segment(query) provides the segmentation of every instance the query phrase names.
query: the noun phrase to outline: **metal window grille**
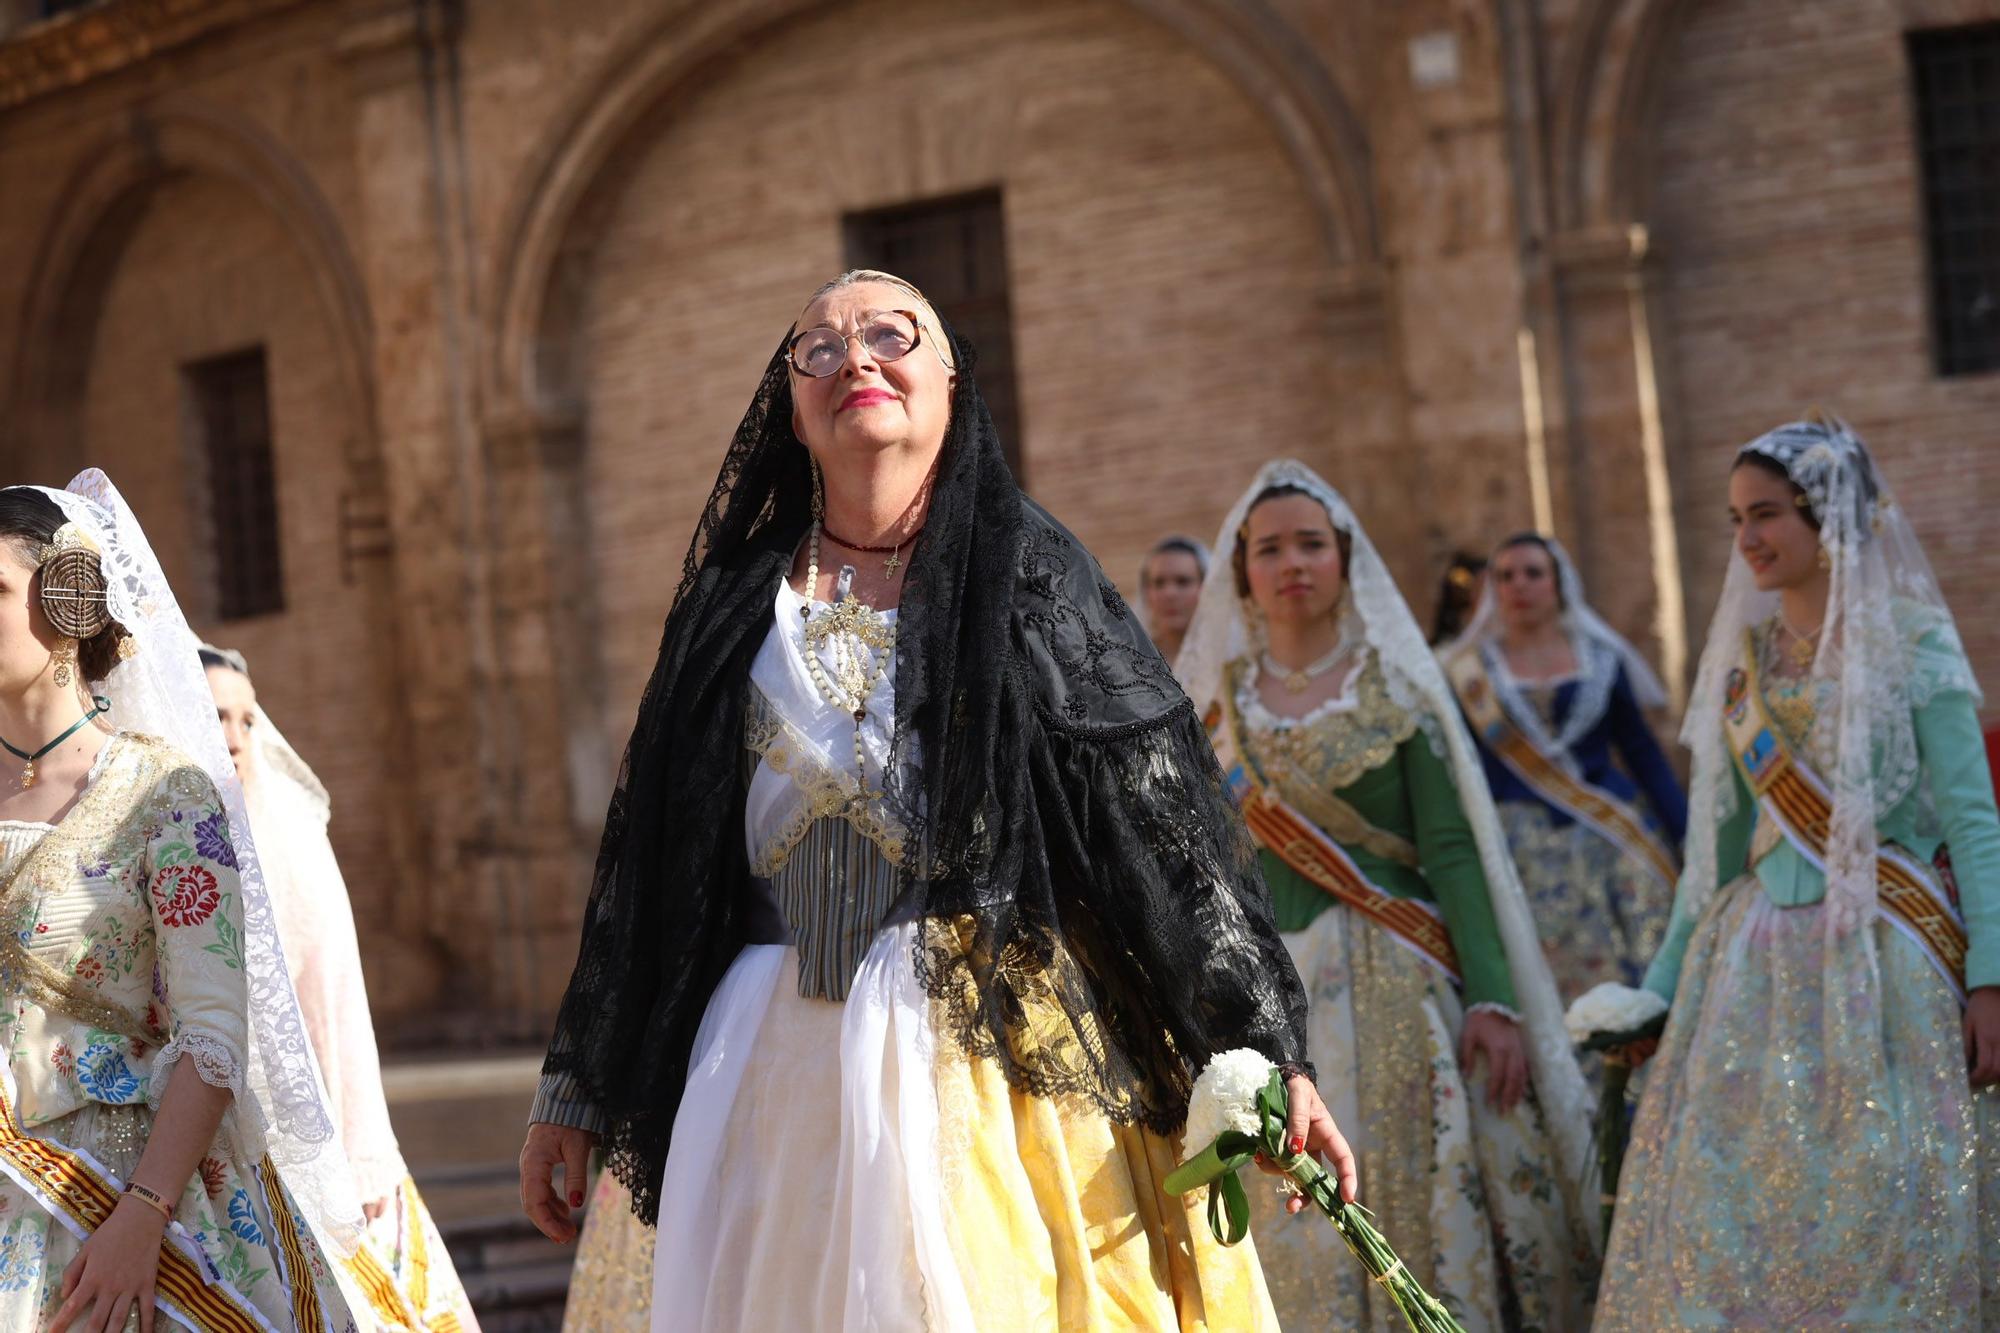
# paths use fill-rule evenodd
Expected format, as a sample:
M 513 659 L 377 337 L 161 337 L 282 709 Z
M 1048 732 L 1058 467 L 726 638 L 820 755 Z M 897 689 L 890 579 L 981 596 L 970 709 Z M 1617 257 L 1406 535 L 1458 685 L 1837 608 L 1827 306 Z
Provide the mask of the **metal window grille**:
M 184 371 L 197 443 L 200 474 L 205 477 L 212 555 L 216 615 L 227 621 L 279 611 L 285 607 L 265 350 L 260 348 L 192 363 Z
M 978 353 L 976 375 L 1011 470 L 1022 479 L 1022 418 L 1016 380 L 1004 220 L 1001 190 L 990 190 L 848 214 L 843 222 L 848 265 L 895 273 L 919 286 L 958 333 L 970 340 Z
M 1912 76 L 1925 202 L 1935 366 L 1941 377 L 2000 371 L 2000 22 L 1908 33 L 1906 40 Z

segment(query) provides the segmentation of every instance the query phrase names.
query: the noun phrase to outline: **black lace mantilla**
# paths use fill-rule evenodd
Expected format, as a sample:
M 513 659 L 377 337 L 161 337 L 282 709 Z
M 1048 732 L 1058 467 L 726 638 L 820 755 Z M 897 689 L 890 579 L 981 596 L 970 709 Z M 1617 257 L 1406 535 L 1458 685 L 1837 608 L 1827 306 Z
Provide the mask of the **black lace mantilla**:
M 1089 552 L 1013 483 L 971 376 L 972 350 L 960 342 L 958 387 L 925 528 L 912 553 L 899 622 L 892 794 L 916 818 L 894 919 L 919 922 L 914 964 L 940 1031 L 966 1053 L 998 1062 L 1014 1087 L 1040 1096 L 1081 1099 L 1114 1119 L 1169 1132 L 1181 1122 L 1193 1076 L 1217 1052 L 1247 1045 L 1282 1063 L 1303 1061 L 1305 997 L 1275 927 L 1254 852 L 1190 703 Z M 776 355 L 731 447 L 690 552 L 607 819 L 579 954 L 545 1068 L 574 1076 L 607 1117 L 609 1160 L 650 1221 L 696 1030 L 715 986 L 742 946 L 748 872 L 743 830 L 742 703 L 751 660 L 769 628 L 773 596 L 809 520 L 806 455 L 790 434 L 790 382 Z

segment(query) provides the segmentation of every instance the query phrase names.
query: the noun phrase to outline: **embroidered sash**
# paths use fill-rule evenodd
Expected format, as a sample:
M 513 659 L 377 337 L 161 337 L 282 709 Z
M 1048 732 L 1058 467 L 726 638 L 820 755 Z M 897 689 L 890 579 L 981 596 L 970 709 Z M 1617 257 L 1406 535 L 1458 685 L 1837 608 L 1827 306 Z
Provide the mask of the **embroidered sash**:
M 406 1178 L 392 1198 L 407 1246 L 402 1263 L 407 1290 L 366 1242 L 342 1264 L 367 1298 L 383 1333 L 462 1333 L 457 1313 L 445 1309 L 426 1323 L 423 1312 L 429 1301 L 430 1245 L 413 1180 Z
M 1629 803 L 1567 771 L 1538 747 L 1510 720 L 1490 679 L 1481 653 L 1477 649 L 1458 654 L 1446 668 L 1454 690 L 1476 732 L 1507 768 L 1540 797 L 1607 840 L 1647 869 L 1671 895 L 1676 886 L 1679 868 L 1675 855 Z
M 1824 853 L 1834 805 L 1824 781 L 1805 764 L 1769 716 L 1762 689 L 1754 639 L 1746 631 L 1742 663 L 1727 676 L 1723 718 L 1728 747 L 1744 781 L 1764 813 L 1813 867 L 1825 871 Z M 1966 1002 L 1965 971 L 1969 940 L 1963 917 L 1937 876 L 1903 848 L 1886 843 L 1877 850 L 1878 903 L 1890 923 L 1912 940 L 1955 991 L 1961 1005 Z
M 23 1132 L 16 1117 L 12 1071 L 0 1061 L 0 1170 L 79 1240 L 87 1239 L 118 1204 L 123 1184 L 87 1152 Z M 164 1231 L 156 1283 L 157 1309 L 194 1333 L 278 1333 L 259 1311 L 229 1283 L 176 1220 Z M 323 1322 L 302 1326 L 318 1331 Z M 310 1288 L 310 1269 L 303 1270 Z
M 1225 701 L 1208 719 L 1227 784 L 1255 840 L 1298 874 L 1379 927 L 1458 987 L 1463 985 L 1451 938 L 1436 907 L 1421 900 L 1395 897 L 1370 881 L 1343 848 L 1289 804 L 1256 768 L 1241 743 L 1236 708 L 1225 692 Z

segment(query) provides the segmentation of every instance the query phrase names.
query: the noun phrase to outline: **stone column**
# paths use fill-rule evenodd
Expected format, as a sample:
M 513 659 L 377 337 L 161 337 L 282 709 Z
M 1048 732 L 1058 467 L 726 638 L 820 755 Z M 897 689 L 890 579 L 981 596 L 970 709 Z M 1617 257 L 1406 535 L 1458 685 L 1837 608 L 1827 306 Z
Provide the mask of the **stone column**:
M 1576 515 L 1577 555 L 1600 613 L 1654 658 L 1678 708 L 1691 663 L 1672 468 L 1677 448 L 1667 429 L 1668 377 L 1662 361 L 1658 303 L 1644 228 L 1605 228 L 1559 235 L 1553 247 L 1570 414 L 1568 447 L 1563 460 Z
M 387 517 L 394 544 L 394 583 L 410 729 L 397 761 L 407 766 L 425 830 L 427 879 L 407 886 L 425 931 L 441 951 L 443 1030 L 527 1040 L 541 1036 L 572 961 L 582 887 L 551 661 L 543 507 L 529 499 L 518 477 L 534 471 L 530 431 L 484 437 L 478 372 L 483 336 L 474 276 L 484 270 L 472 251 L 457 53 L 459 7 L 444 0 L 355 0 L 342 46 L 354 93 L 364 274 L 377 327 L 375 352 Z

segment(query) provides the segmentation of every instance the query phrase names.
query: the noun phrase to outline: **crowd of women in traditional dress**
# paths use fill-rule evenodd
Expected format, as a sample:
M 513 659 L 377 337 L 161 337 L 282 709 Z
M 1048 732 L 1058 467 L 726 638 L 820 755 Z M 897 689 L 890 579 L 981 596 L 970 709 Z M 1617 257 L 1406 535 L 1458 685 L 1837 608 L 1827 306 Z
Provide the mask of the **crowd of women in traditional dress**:
M 1213 543 L 1164 542 L 1143 569 L 1145 629 L 1079 540 L 1017 488 L 977 388 L 972 350 L 902 278 L 856 271 L 812 293 L 765 366 L 689 548 L 606 821 L 579 947 L 521 1156 L 522 1207 L 552 1239 L 569 1242 L 601 1161 L 567 1320 L 574 1329 L 1389 1329 L 1399 1314 L 1275 1167 L 1245 1244 L 1223 1245 L 1195 1200 L 1166 1194 L 1195 1077 L 1221 1054 L 1250 1049 L 1280 1069 L 1290 1154 L 1318 1154 L 1463 1329 L 2000 1328 L 2000 838 L 1971 667 L 1910 524 L 1861 438 L 1836 419 L 1794 421 L 1744 444 L 1712 488 L 1737 530 L 1727 578 L 1683 715 L 1689 798 L 1650 730 L 1666 692 L 1642 657 L 1590 610 L 1574 563 L 1544 534 L 1503 542 L 1454 634 L 1426 636 L 1339 489 L 1301 462 L 1273 460 L 1247 482 Z M 135 518 L 107 477 L 87 471 L 62 490 L 0 489 L 0 741 L 21 765 L 0 793 L 0 1328 L 473 1328 L 473 1316 L 389 1132 L 346 896 L 326 841 L 327 793 L 257 705 L 247 661 L 194 637 Z
M 1465 1329 L 2000 1328 L 2000 832 L 1970 665 L 1911 525 L 1861 438 L 1831 417 L 1788 423 L 1743 444 L 1710 489 L 1736 530 L 1727 578 L 1683 715 L 1691 800 L 1651 730 L 1667 693 L 1646 660 L 1589 608 L 1577 567 L 1549 535 L 1523 534 L 1448 581 L 1465 615 L 1445 633 L 1423 634 L 1357 515 L 1330 481 L 1289 460 L 1251 477 L 1213 543 L 1167 539 L 1141 570 L 1146 636 L 1084 548 L 1007 477 L 964 347 L 910 283 L 854 272 L 814 293 L 770 360 L 700 526 L 628 757 L 578 962 L 523 1155 L 524 1205 L 552 1237 L 573 1237 L 585 1155 L 605 1145 L 616 1170 L 590 1217 L 571 1307 L 608 1328 L 1393 1328 L 1397 1310 L 1284 1182 L 1260 1192 L 1250 1244 L 1222 1250 L 1192 1203 L 1159 1192 L 1189 1080 L 1220 1050 L 1252 1047 L 1285 1071 L 1294 1151 L 1322 1152 L 1423 1284 Z

